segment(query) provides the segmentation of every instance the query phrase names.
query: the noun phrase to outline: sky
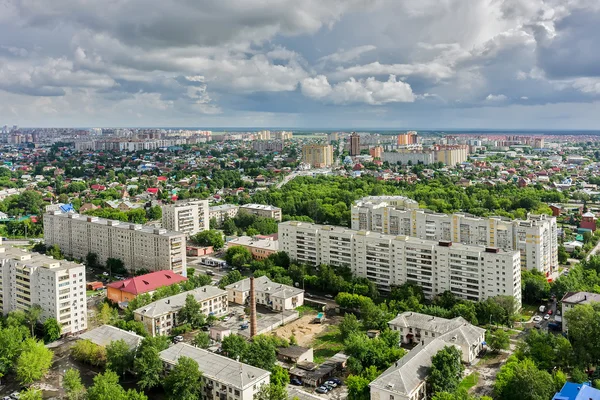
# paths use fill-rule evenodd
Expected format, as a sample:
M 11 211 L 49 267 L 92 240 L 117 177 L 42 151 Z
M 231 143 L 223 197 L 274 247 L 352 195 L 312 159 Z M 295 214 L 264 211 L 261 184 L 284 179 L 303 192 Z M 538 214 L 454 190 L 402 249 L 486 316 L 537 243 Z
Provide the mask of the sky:
M 108 126 L 281 127 L 312 129 L 360 128 L 415 129 L 594 129 L 600 128 L 600 0 L 107 0 L 0 0 L 0 125 L 82 127 Z

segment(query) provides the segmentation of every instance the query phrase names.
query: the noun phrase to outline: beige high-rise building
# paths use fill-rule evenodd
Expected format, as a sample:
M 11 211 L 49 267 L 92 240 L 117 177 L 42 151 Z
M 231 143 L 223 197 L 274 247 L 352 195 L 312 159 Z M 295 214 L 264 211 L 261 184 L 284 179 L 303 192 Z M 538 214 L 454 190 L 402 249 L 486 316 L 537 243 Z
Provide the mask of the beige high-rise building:
M 303 161 L 308 164 L 309 164 L 313 167 L 318 168 L 330 167 L 333 163 L 333 148 L 331 145 L 319 144 L 309 144 L 302 147 Z
M 150 271 L 167 270 L 186 276 L 186 234 L 178 232 L 170 231 L 163 228 L 151 228 L 136 224 L 71 213 L 63 213 L 59 211 L 53 211 L 44 214 L 44 237 L 46 245 L 51 246 L 55 244 L 59 246 L 64 254 L 80 259 L 85 259 L 88 253 L 95 253 L 98 257 L 98 263 L 105 264 L 108 258 L 116 258 L 121 260 L 126 268 L 132 271 L 140 269 L 146 269 Z
M 365 230 L 393 235 L 406 235 L 431 240 L 442 240 L 465 244 L 498 247 L 505 250 L 519 250 L 523 269 L 537 270 L 547 275 L 558 267 L 558 246 L 556 218 L 545 215 L 529 215 L 527 220 L 512 220 L 500 217 L 478 217 L 462 213 L 448 214 L 434 213 L 428 210 L 418 209 L 418 203 L 401 196 L 370 196 L 357 201 L 352 206 L 351 228 L 357 230 Z
M 287 140 L 291 140 L 293 136 L 293 133 L 290 131 L 276 131 L 278 132 L 273 132 L 271 135 L 274 139 L 283 141 Z
M 480 301 L 499 295 L 513 296 L 520 308 L 521 302 L 521 281 L 520 256 L 519 251 L 441 241 L 427 240 L 401 235 L 387 235 L 362 230 L 358 231 L 340 227 L 326 226 L 294 221 L 279 223 L 279 239 L 280 251 L 286 252 L 290 258 L 298 262 L 316 265 L 324 264 L 347 266 L 355 276 L 367 278 L 377 284 L 380 290 L 388 291 L 392 287 L 408 282 L 415 283 L 422 287 L 426 296 L 430 298 L 445 291 L 450 291 L 457 296 L 467 300 Z
M 446 145 L 442 146 L 437 146 L 435 149 L 435 156 L 437 162 L 441 162 L 448 166 L 454 166 L 461 163 L 465 162 L 467 160 L 469 153 L 469 146 L 465 145 Z
M 42 323 L 49 318 L 55 318 L 62 327 L 62 334 L 73 334 L 86 330 L 87 326 L 86 274 L 84 265 L 62 260 L 56 260 L 43 254 L 30 252 L 10 246 L 2 246 L 0 250 L 0 311 L 4 314 L 18 310 L 26 310 L 34 305 L 40 305 L 42 312 L 40 319 Z
M 187 234 L 188 235 L 193 235 L 199 232 L 209 229 L 209 205 L 208 200 L 188 200 L 162 206 L 162 226 L 166 229 Z

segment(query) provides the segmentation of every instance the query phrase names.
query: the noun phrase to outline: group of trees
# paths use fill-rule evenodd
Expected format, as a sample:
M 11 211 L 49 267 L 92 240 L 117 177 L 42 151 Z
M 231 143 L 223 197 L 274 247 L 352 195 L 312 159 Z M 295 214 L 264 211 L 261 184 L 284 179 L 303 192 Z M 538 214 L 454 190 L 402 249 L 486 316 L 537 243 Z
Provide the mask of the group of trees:
M 191 236 L 190 241 L 195 244 L 201 246 L 212 246 L 214 250 L 220 250 L 224 245 L 224 241 L 223 236 L 220 231 L 213 229 L 200 232 L 195 235 Z
M 275 370 L 276 350 L 279 347 L 285 347 L 289 346 L 289 342 L 285 339 L 276 336 L 262 335 L 254 336 L 250 342 L 246 340 L 243 336 L 233 334 L 224 338 L 221 345 L 222 353 L 230 358 L 238 360 L 256 367 L 271 371 Z
M 253 236 L 259 234 L 267 235 L 275 233 L 278 231 L 278 225 L 277 221 L 271 218 L 257 216 L 249 213 L 241 209 L 234 218 L 224 218 L 222 229 L 226 235 L 232 235 L 236 234 L 240 235 L 244 233 L 249 236 Z

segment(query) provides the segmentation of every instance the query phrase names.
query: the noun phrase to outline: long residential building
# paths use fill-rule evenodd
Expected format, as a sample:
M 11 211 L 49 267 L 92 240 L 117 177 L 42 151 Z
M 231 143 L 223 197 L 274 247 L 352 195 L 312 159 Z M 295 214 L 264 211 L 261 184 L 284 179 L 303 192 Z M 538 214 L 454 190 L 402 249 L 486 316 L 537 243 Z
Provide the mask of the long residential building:
M 17 310 L 26 310 L 34 305 L 39 305 L 42 309 L 40 323 L 49 318 L 55 318 L 62 327 L 62 334 L 74 334 L 87 329 L 86 274 L 84 265 L 62 260 L 56 260 L 43 254 L 30 252 L 10 246 L 2 246 L 0 250 L 0 309 L 4 315 Z
M 209 207 L 209 217 L 211 220 L 214 218 L 220 227 L 226 219 L 230 218 L 234 218 L 237 214 L 239 210 L 239 206 L 231 204 L 224 204 L 222 205 L 213 206 Z
M 270 372 L 190 345 L 183 343 L 178 343 L 159 353 L 160 358 L 163 362 L 166 371 L 170 371 L 176 364 L 180 357 L 188 357 L 192 359 L 198 364 L 198 368 L 202 373 L 202 393 L 200 398 L 210 400 L 252 400 L 262 386 L 270 384 Z
M 136 224 L 71 213 L 64 213 L 57 210 L 44 214 L 44 234 L 45 244 L 49 246 L 58 245 L 63 253 L 79 259 L 85 259 L 88 253 L 95 253 L 98 257 L 98 263 L 105 264 L 108 258 L 114 258 L 122 260 L 125 267 L 131 271 L 146 269 L 150 271 L 165 270 L 170 270 L 181 275 L 186 275 L 186 234 L 172 231 L 161 228 L 151 228 Z
M 193 290 L 184 292 L 172 296 L 158 300 L 138 309 L 134 310 L 134 319 L 143 323 L 151 336 L 164 335 L 170 334 L 173 328 L 180 324 L 177 319 L 178 312 L 184 307 L 187 295 L 192 295 L 196 301 L 200 304 L 202 313 L 206 315 L 222 316 L 228 312 L 227 292 L 214 286 L 204 286 Z
M 282 221 L 282 212 L 281 208 L 269 205 L 257 204 L 247 204 L 239 206 L 239 210 L 244 211 L 257 216 L 269 218 L 272 218 L 278 221 Z
M 418 204 L 414 201 L 401 196 L 370 196 L 357 201 L 352 206 L 351 228 L 357 230 L 365 230 L 393 235 L 403 235 L 438 241 L 442 240 L 471 245 L 477 245 L 500 248 L 504 250 L 518 250 L 521 255 L 521 265 L 523 269 L 536 270 L 548 275 L 558 267 L 558 245 L 556 217 L 529 214 L 527 220 L 512 220 L 496 216 L 487 218 L 473 216 L 465 213 L 441 214 L 418 208 Z
M 184 233 L 188 235 L 192 235 L 209 229 L 209 205 L 208 200 L 192 200 L 188 201 L 184 201 L 173 204 L 167 204 L 162 206 L 162 224 L 163 228 L 173 231 Z
M 430 298 L 438 294 L 448 290 L 461 298 L 474 301 L 480 301 L 499 295 L 514 296 L 520 308 L 521 297 L 520 255 L 518 251 L 441 241 L 428 240 L 401 235 L 396 236 L 361 230 L 353 230 L 341 227 L 326 226 L 296 221 L 288 221 L 279 224 L 279 237 L 280 251 L 285 251 L 291 258 L 299 262 L 316 265 L 324 264 L 349 266 L 354 275 L 366 278 L 376 283 L 381 290 L 388 290 L 392 287 L 408 282 L 416 283 L 422 287 L 426 296 Z

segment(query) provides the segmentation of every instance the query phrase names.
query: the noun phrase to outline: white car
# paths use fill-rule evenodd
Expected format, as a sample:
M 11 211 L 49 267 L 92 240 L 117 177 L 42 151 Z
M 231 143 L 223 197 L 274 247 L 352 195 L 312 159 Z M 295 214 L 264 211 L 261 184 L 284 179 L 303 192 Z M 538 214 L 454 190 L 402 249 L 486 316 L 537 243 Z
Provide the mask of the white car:
M 540 322 L 542 319 L 542 317 L 538 315 L 537 315 L 533 317 L 533 322 Z
M 550 319 L 550 315 L 546 314 L 544 317 L 544 320 L 549 320 Z

